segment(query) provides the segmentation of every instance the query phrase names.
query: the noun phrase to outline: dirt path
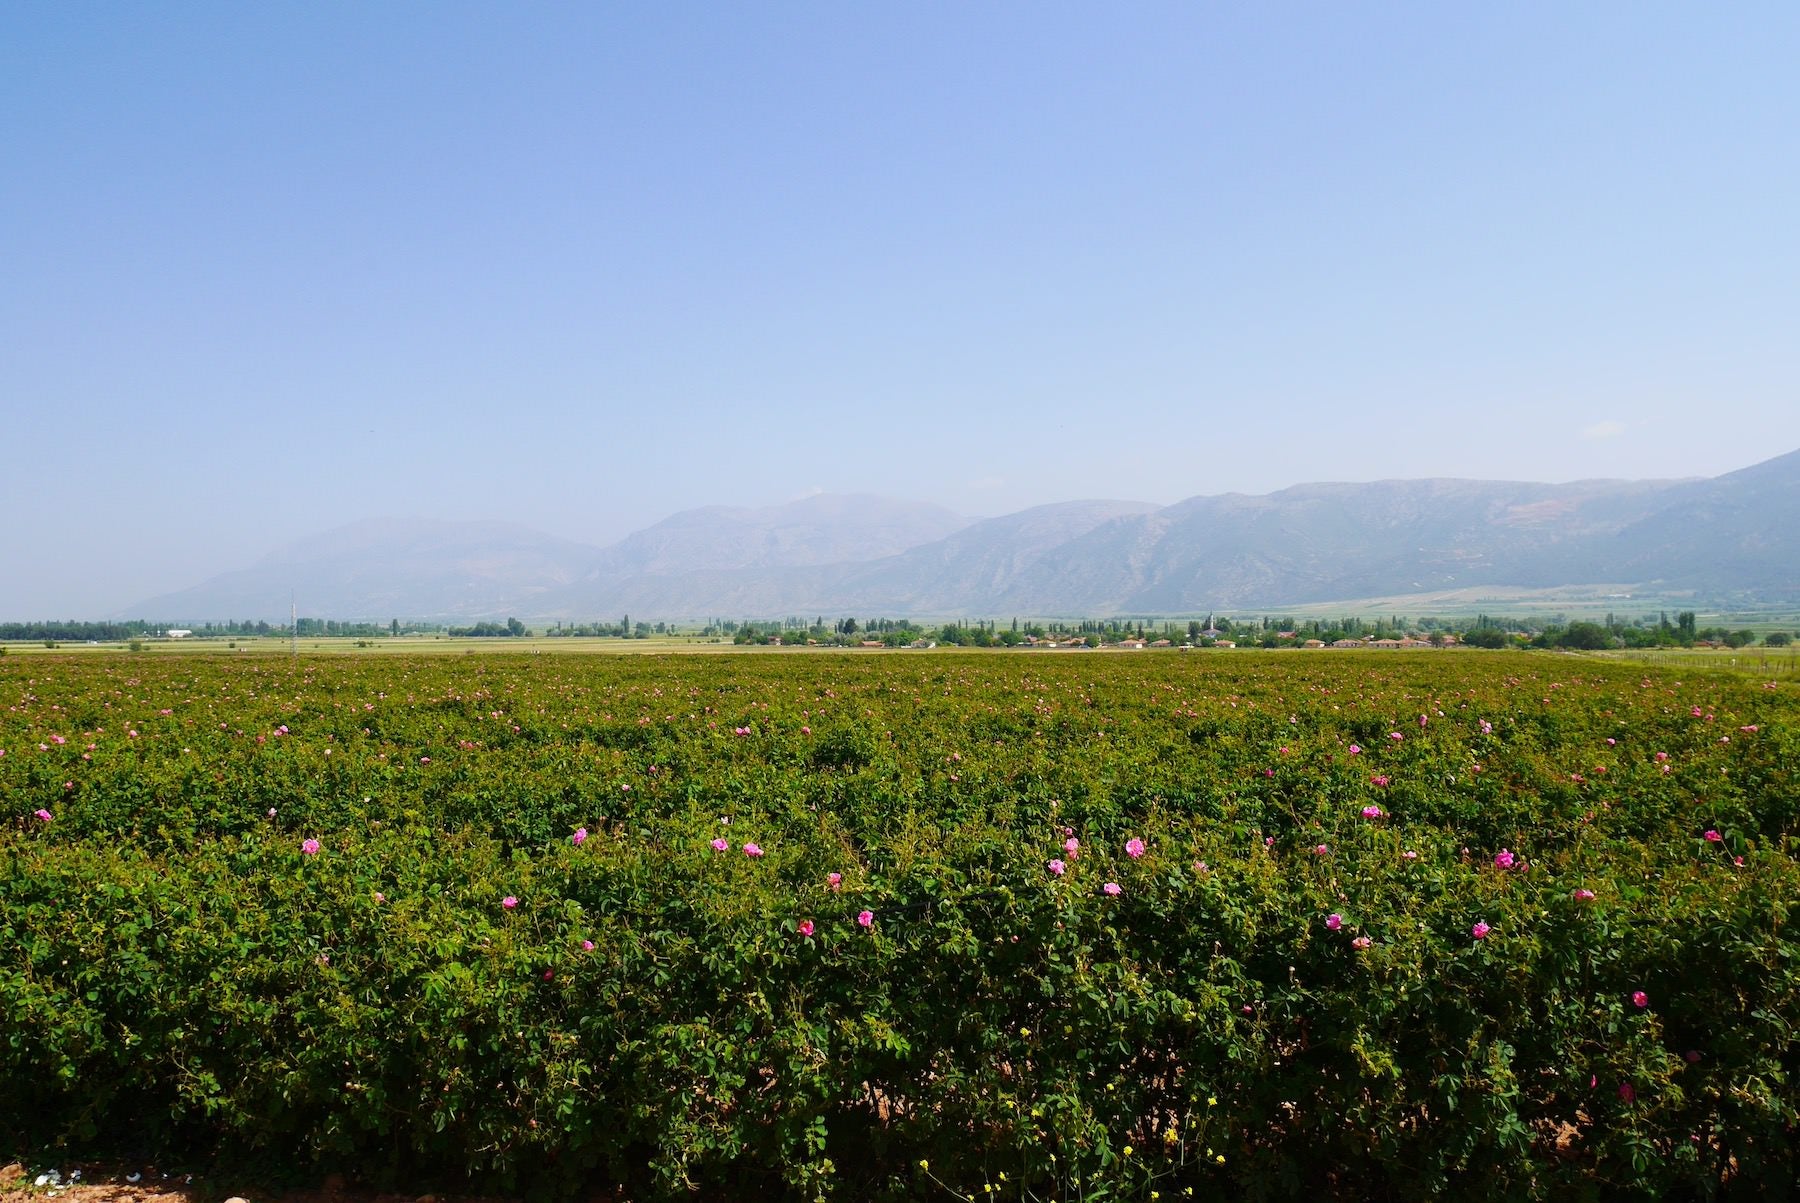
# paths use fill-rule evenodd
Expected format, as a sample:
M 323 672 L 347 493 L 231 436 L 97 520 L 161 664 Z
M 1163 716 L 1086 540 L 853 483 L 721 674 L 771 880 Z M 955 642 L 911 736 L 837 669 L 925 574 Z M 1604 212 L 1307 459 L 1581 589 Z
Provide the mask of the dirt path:
M 61 1203 L 217 1203 L 221 1200 L 254 1203 L 503 1203 L 507 1201 L 431 1194 L 417 1196 L 349 1190 L 335 1176 L 317 1189 L 275 1193 L 257 1192 L 240 1194 L 227 1183 L 200 1182 L 183 1175 L 164 1176 L 151 1168 L 137 1169 L 85 1166 L 29 1167 L 16 1163 L 0 1166 L 0 1203 L 41 1203 L 53 1199 Z

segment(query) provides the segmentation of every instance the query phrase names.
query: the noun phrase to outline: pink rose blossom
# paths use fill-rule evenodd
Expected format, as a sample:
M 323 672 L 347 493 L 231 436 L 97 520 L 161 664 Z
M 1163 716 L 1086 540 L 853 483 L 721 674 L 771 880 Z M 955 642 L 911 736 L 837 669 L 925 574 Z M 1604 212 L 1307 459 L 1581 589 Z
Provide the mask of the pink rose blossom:
M 592 952 L 595 948 L 595 943 L 590 939 L 584 939 L 581 944 L 583 951 Z
M 827 881 L 830 888 L 834 891 L 841 890 L 842 882 L 842 874 L 838 872 L 832 872 L 827 875 Z
M 1328 855 L 1330 850 L 1327 844 L 1322 843 L 1315 846 L 1313 850 L 1314 854 L 1320 856 Z
M 814 933 L 814 925 L 810 918 L 799 922 L 796 928 L 797 932 L 804 937 L 811 937 Z
M 48 809 L 40 808 L 34 812 L 36 818 L 43 822 L 51 822 L 53 819 L 53 814 Z
M 1359 950 L 1364 950 L 1368 948 L 1372 945 L 1372 939 L 1364 934 L 1355 938 L 1351 942 L 1353 947 Z
M 1058 876 L 1062 876 L 1066 871 L 1066 863 L 1060 859 L 1053 859 L 1048 862 L 1047 867 L 1052 874 Z
M 1590 901 L 1594 900 L 1596 896 L 1593 891 L 1585 888 L 1580 888 L 1573 892 L 1574 899 L 1578 901 Z
M 1413 850 L 1407 850 L 1402 853 L 1402 859 L 1410 861 L 1418 859 L 1418 853 Z
M 1478 921 L 1471 927 L 1471 934 L 1474 939 L 1480 940 L 1485 938 L 1492 930 L 1490 926 L 1483 921 Z
M 1709 842 L 1722 842 L 1722 835 L 1715 829 L 1707 829 L 1704 834 L 1704 839 Z
M 519 901 L 515 896 L 509 895 L 503 898 L 501 903 L 502 907 L 509 910 L 517 907 Z
M 1063 844 L 1063 850 L 1071 860 L 1078 858 L 1080 844 L 1079 840 L 1073 837 L 1069 837 Z
M 1618 1094 L 1621 1100 L 1627 1103 L 1632 1103 L 1635 1099 L 1635 1091 L 1633 1086 L 1629 1083 L 1621 1083 L 1618 1089 Z
M 756 858 L 760 857 L 765 854 L 758 844 L 753 842 L 749 842 L 743 845 L 743 852 L 747 857 Z
M 1497 868 L 1504 870 L 1513 868 L 1515 857 L 1511 852 L 1503 848 L 1494 858 L 1494 863 Z
M 1325 925 L 1329 931 L 1336 931 L 1341 929 L 1343 922 L 1342 916 L 1337 913 L 1330 913 L 1325 920 Z
M 1141 839 L 1133 837 L 1125 844 L 1125 852 L 1133 859 L 1140 859 L 1145 854 L 1145 845 Z
M 1375 805 L 1371 805 L 1363 808 L 1361 812 L 1362 818 L 1366 820 L 1377 820 L 1383 818 L 1383 813 L 1380 807 Z
M 869 928 L 873 926 L 874 916 L 872 911 L 865 909 L 859 913 L 856 920 L 859 925 L 864 928 Z
M 1353 743 L 1354 744 L 1349 745 L 1348 751 L 1350 755 L 1358 755 L 1362 752 L 1362 748 L 1358 745 Z
M 724 852 L 729 850 L 729 842 L 722 838 L 715 838 L 710 845 L 715 852 Z
M 1640 990 L 1634 992 L 1631 997 L 1634 1006 L 1640 1009 L 1647 1008 L 1649 1004 L 1649 997 L 1645 991 Z
M 1394 732 L 1390 732 L 1388 738 L 1392 741 L 1398 742 L 1403 740 L 1405 736 L 1400 732 L 1396 731 Z
M 579 847 L 588 837 L 588 833 L 584 826 L 576 830 L 571 837 L 571 843 L 575 846 Z
M 321 850 L 321 844 L 317 839 L 309 838 L 302 842 L 301 851 L 306 855 L 315 855 Z
M 1104 893 L 1109 896 L 1118 896 L 1121 892 L 1121 888 L 1118 883 L 1109 881 L 1104 884 L 1102 888 Z
M 1384 788 L 1390 784 L 1390 777 L 1386 775 L 1375 775 L 1370 778 L 1371 784 Z

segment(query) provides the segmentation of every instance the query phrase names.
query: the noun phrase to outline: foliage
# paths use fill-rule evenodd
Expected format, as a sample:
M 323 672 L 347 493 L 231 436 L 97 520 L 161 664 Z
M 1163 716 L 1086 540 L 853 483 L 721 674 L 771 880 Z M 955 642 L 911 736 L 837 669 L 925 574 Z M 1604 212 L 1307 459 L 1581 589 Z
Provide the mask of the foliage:
M 0 1056 L 0 1153 L 36 1150 L 349 1170 L 376 1181 L 462 1173 L 493 1189 L 876 1199 L 980 1194 L 1040 1198 L 1348 1198 L 1764 1196 L 1794 1182 L 1800 948 L 1785 923 L 1799 894 L 1800 734 L 1789 689 L 1582 659 L 1479 653 L 1127 655 L 995 654 L 269 660 L 16 658 L 0 667 Z

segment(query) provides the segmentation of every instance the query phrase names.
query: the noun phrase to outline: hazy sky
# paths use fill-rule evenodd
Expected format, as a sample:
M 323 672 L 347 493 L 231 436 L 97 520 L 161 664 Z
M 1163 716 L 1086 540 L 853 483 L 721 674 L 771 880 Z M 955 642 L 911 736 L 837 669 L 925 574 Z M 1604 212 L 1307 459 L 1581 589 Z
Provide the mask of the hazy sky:
M 368 515 L 509 519 L 598 544 L 694 504 L 779 502 L 815 490 L 880 492 L 992 515 L 1055 499 L 1268 491 L 1301 481 L 1439 475 L 1526 479 L 1716 475 L 1800 445 L 1800 4 L 1649 4 L 778 4 L 12 3 L 0 19 L 0 618 L 93 616 L 247 563 L 279 543 Z

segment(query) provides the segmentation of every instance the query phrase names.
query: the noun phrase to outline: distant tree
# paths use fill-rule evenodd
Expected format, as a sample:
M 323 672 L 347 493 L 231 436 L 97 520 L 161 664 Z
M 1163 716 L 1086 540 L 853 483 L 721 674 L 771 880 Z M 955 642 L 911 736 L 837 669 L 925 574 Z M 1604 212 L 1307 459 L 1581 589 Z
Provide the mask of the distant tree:
M 1770 647 L 1786 647 L 1790 645 L 1792 637 L 1788 632 L 1775 631 L 1767 633 L 1763 639 L 1764 645 Z
M 1606 629 L 1598 624 L 1585 621 L 1577 621 L 1571 623 L 1561 636 L 1560 645 L 1566 648 L 1582 650 L 1598 650 L 1611 646 L 1611 639 Z
M 1468 630 L 1462 637 L 1462 642 L 1472 647 L 1495 649 L 1507 645 L 1508 638 L 1504 630 L 1496 626 L 1478 626 Z

